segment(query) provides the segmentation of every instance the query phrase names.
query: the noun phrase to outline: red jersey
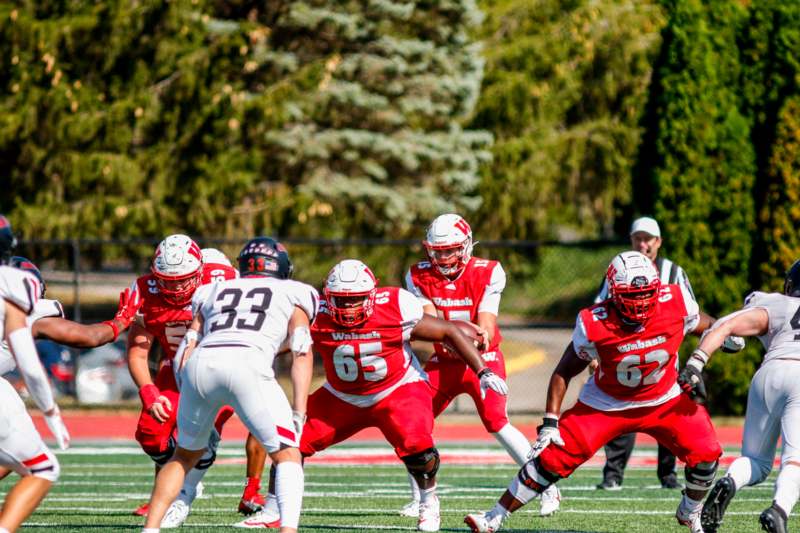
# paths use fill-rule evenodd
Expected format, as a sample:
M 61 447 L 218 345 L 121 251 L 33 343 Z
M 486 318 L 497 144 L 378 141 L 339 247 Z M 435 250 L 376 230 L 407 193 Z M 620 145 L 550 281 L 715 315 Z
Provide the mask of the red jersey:
M 327 381 L 326 388 L 346 401 L 351 401 L 343 396 L 351 395 L 369 397 L 368 405 L 381 393 L 393 390 L 397 384 L 403 383 L 414 357 L 409 345 L 411 331 L 423 315 L 422 305 L 414 295 L 398 287 L 381 287 L 376 293 L 374 311 L 367 321 L 355 327 L 345 327 L 334 322 L 323 304 L 312 326 L 311 333 L 315 349 L 323 360 Z
M 463 320 L 477 324 L 479 312 L 486 311 L 498 314 L 500 296 L 505 286 L 505 273 L 498 261 L 472 257 L 458 277 L 452 280 L 440 274 L 436 268 L 428 261 L 419 262 L 411 267 L 406 276 L 406 285 L 409 290 L 420 298 L 424 304 L 430 303 L 435 306 L 438 317 L 448 320 Z M 495 327 L 487 352 L 497 351 L 502 340 L 499 328 Z M 439 342 L 434 344 L 437 356 L 454 358 Z
M 580 311 L 573 336 L 573 343 L 577 356 L 586 359 L 597 359 L 600 363 L 592 379 L 588 382 L 581 393 L 580 401 L 602 410 L 615 410 L 662 403 L 680 394 L 677 385 L 677 354 L 685 334 L 695 328 L 698 320 L 699 308 L 689 292 L 678 285 L 665 285 L 660 289 L 656 311 L 643 325 L 633 326 L 625 323 L 609 299 Z
M 173 358 L 178 347 L 192 320 L 191 301 L 184 306 L 178 307 L 166 301 L 159 292 L 156 279 L 151 273 L 137 279 L 135 289 L 142 295 L 143 301 L 140 311 L 144 329 L 158 340 L 168 360 Z M 201 285 L 238 277 L 238 272 L 232 267 L 225 265 L 208 263 L 203 265 Z

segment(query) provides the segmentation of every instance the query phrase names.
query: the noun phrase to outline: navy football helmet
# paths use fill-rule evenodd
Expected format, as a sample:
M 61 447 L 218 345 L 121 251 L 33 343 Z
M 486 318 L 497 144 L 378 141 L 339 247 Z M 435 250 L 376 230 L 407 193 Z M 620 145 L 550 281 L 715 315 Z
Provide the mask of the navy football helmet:
M 39 280 L 41 289 L 39 297 L 44 298 L 46 290 L 46 283 L 40 271 L 36 265 L 26 258 L 19 256 L 12 256 L 9 261 L 9 266 L 26 271 L 34 275 Z
M 274 239 L 267 237 L 256 237 L 245 244 L 238 257 L 238 269 L 242 277 L 259 275 L 285 279 L 292 278 L 293 266 L 286 249 L 283 245 Z
M 17 240 L 13 233 L 11 225 L 7 218 L 0 214 L 0 264 L 7 264 L 11 257 L 13 249 L 16 248 Z
M 784 287 L 784 294 L 788 296 L 800 297 L 800 260 L 796 260 L 786 273 Z

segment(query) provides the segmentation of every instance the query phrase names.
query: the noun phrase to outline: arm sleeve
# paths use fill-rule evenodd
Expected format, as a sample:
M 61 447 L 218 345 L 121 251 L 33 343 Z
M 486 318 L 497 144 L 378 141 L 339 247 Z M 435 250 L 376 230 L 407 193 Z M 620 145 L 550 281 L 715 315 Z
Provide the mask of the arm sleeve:
M 313 322 L 319 310 L 319 295 L 317 290 L 313 287 L 304 283 L 296 282 L 296 286 L 292 293 L 292 300 L 293 304 L 299 307 L 308 315 L 310 323 Z
M 578 357 L 586 361 L 590 361 L 598 359 L 598 354 L 594 342 L 589 340 L 581 315 L 579 313 L 576 321 L 576 325 L 572 335 L 572 341 L 575 352 Z
M 412 276 L 411 269 L 409 269 L 406 274 L 404 282 L 406 290 L 411 293 L 415 296 L 420 300 L 422 305 L 433 305 L 432 301 L 425 296 L 422 292 L 415 284 Z
M 693 331 L 698 325 L 700 316 L 699 315 L 700 310 L 698 305 L 689 286 L 685 283 L 679 282 L 678 285 L 681 291 L 685 307 L 684 326 L 684 334 Z
M 478 308 L 478 312 L 488 312 L 494 314 L 495 316 L 499 314 L 499 307 L 502 293 L 506 284 L 506 275 L 500 263 L 496 263 L 491 275 L 490 281 L 485 290 Z
M 398 295 L 399 306 L 402 319 L 403 337 L 404 342 L 410 340 L 412 330 L 423 316 L 423 303 L 416 297 L 408 291 L 400 289 Z
M 41 364 L 32 338 L 30 329 L 26 327 L 15 330 L 8 336 L 9 344 L 17 363 L 17 367 L 23 378 L 30 393 L 38 407 L 44 412 L 51 410 L 55 405 L 52 391 L 50 387 L 49 381 Z
M 604 275 L 598 294 L 594 297 L 594 303 L 600 303 L 608 298 L 608 284 L 607 279 Z

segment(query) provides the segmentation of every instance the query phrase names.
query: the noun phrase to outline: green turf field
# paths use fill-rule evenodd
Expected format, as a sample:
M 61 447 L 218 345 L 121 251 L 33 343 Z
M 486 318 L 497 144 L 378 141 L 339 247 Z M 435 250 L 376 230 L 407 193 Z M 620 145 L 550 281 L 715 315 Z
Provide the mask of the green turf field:
M 28 532 L 76 532 L 139 531 L 143 520 L 130 515 L 130 511 L 148 498 L 152 475 L 152 464 L 131 445 L 126 445 L 129 451 L 117 454 L 114 449 L 84 449 L 84 453 L 59 454 L 62 467 L 61 480 L 22 531 Z M 560 484 L 564 499 L 561 512 L 551 518 L 539 518 L 537 501 L 514 515 L 507 524 L 507 531 L 635 532 L 659 533 L 688 531 L 676 524 L 673 516 L 680 492 L 660 489 L 653 470 L 632 469 L 628 471 L 623 490 L 614 492 L 598 491 L 593 488 L 601 476 L 598 467 L 586 467 Z M 308 464 L 306 471 L 306 492 L 300 530 L 313 531 L 409 531 L 415 529 L 416 520 L 399 517 L 396 512 L 407 500 L 406 474 L 402 466 L 328 466 Z M 517 469 L 511 466 L 484 465 L 452 466 L 446 464 L 440 470 L 439 487 L 442 509 L 442 531 L 466 531 L 463 520 L 465 513 L 488 509 L 501 493 Z M 242 488 L 245 467 L 240 464 L 216 464 L 206 477 L 206 494 L 196 502 L 184 529 L 188 531 L 217 531 L 241 519 L 235 511 Z M 742 490 L 729 509 L 722 532 L 758 532 L 757 516 L 771 501 L 774 475 L 759 487 Z M 220 455 L 226 461 L 242 455 L 243 449 L 228 444 Z M 13 475 L 1 482 L 0 489 L 4 495 L 13 481 Z M 443 445 L 443 449 L 452 450 L 458 446 Z

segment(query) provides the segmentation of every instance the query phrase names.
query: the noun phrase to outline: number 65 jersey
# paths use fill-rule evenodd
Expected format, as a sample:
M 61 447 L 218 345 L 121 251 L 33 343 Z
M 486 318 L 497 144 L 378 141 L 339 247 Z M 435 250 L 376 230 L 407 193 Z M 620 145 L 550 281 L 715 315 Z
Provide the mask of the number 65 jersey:
M 683 285 L 672 284 L 661 287 L 655 312 L 643 325 L 628 325 L 616 310 L 610 299 L 579 311 L 572 340 L 576 355 L 585 360 L 597 360 L 600 365 L 581 391 L 579 401 L 599 410 L 611 411 L 659 405 L 679 395 L 681 390 L 677 383 L 677 353 L 686 333 L 696 329 L 699 318 L 699 306 Z
M 250 346 L 262 350 L 270 368 L 274 357 L 287 337 L 288 324 L 297 306 L 306 313 L 310 322 L 314 320 L 318 309 L 318 293 L 312 286 L 300 282 L 261 276 L 253 276 L 204 285 L 197 289 L 192 300 L 193 315 L 201 314 L 204 320 L 199 347 L 214 345 Z
M 322 357 L 327 379 L 324 387 L 341 400 L 359 407 L 368 407 L 375 404 L 402 385 L 427 379 L 427 375 L 421 368 L 409 344 L 411 332 L 423 315 L 422 303 L 411 293 L 398 287 L 379 287 L 376 294 L 373 314 L 364 322 L 354 327 L 342 326 L 333 321 L 324 306 L 311 330 L 315 350 Z

